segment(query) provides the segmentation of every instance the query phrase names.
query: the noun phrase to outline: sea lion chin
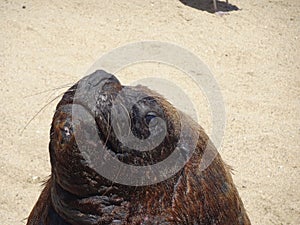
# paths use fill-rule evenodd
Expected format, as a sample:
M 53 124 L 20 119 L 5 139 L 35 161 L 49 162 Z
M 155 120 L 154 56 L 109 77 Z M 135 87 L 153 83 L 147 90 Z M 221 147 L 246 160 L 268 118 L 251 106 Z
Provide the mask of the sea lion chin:
M 242 202 L 233 183 L 229 167 L 224 163 L 206 134 L 198 124 L 175 108 L 160 95 L 143 86 L 123 86 L 114 75 L 101 71 L 97 71 L 82 79 L 66 92 L 57 106 L 51 126 L 49 147 L 51 164 L 51 177 L 46 183 L 44 188 L 28 219 L 27 225 L 135 224 L 158 224 L 171 225 L 176 224 L 221 225 L 249 225 L 250 221 L 247 215 Z M 130 182 L 140 174 L 133 168 L 152 168 L 157 164 L 165 162 L 175 151 L 179 152 L 169 171 L 148 170 L 141 179 L 146 182 L 141 184 L 138 178 L 136 185 L 129 185 L 118 181 L 117 177 L 107 177 L 105 171 L 106 157 L 110 157 L 119 162 L 128 165 L 133 170 L 119 171 L 119 176 Z M 200 169 L 200 163 L 205 151 L 214 158 L 205 170 Z M 164 177 L 165 174 L 172 174 Z

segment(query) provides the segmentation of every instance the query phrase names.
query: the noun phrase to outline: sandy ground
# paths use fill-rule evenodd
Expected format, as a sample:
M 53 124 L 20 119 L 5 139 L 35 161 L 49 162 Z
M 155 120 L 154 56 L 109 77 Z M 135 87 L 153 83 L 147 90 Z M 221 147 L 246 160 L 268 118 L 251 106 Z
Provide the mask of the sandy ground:
M 229 15 L 219 16 L 211 13 L 212 3 L 205 7 L 205 0 L 193 1 L 165 0 L 153 1 L 130 0 L 75 1 L 67 0 L 63 1 L 53 0 L 46 3 L 42 1 L 17 1 L 1 0 L 0 5 L 0 73 L 1 109 L 0 144 L 1 148 L 0 163 L 1 175 L 0 190 L 0 216 L 1 224 L 26 224 L 26 219 L 41 191 L 41 183 L 50 173 L 48 150 L 49 132 L 53 112 L 58 100 L 50 101 L 65 91 L 66 87 L 80 79 L 94 62 L 103 54 L 115 48 L 131 42 L 146 40 L 156 40 L 174 43 L 189 50 L 203 60 L 213 73 L 223 94 L 226 111 L 226 128 L 220 155 L 235 169 L 234 180 L 253 224 L 300 224 L 300 129 L 300 108 L 299 104 L 300 84 L 300 0 L 231 0 L 232 8 L 239 7 L 239 11 L 230 11 Z M 165 73 L 172 77 L 172 71 L 158 66 L 145 65 L 134 67 L 117 73 L 121 80 L 129 82 L 152 73 Z M 36 116 L 35 116 L 46 104 L 51 103 Z M 33 118 L 32 122 L 24 129 L 29 120 Z M 208 129 L 209 125 L 204 122 L 204 127 Z M 180 78 L 174 78 L 180 85 Z M 185 88 L 193 94 L 192 88 Z

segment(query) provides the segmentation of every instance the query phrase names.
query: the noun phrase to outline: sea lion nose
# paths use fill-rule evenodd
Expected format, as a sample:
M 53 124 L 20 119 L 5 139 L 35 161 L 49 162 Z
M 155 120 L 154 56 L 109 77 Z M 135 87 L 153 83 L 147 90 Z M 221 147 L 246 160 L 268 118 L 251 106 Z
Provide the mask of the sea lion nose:
M 103 70 L 96 70 L 95 72 L 91 74 L 86 77 L 85 84 L 91 88 L 95 88 L 100 89 L 104 88 L 108 84 L 118 84 L 120 87 L 121 85 L 118 79 L 113 75 Z
M 85 107 L 89 111 L 94 114 L 97 112 L 99 107 L 103 107 L 103 103 L 106 104 L 111 101 L 112 97 L 116 95 L 122 88 L 122 86 L 117 78 L 113 75 L 108 73 L 103 70 L 98 70 L 93 73 L 85 77 L 79 81 L 74 95 L 74 99 L 73 104 L 79 104 Z

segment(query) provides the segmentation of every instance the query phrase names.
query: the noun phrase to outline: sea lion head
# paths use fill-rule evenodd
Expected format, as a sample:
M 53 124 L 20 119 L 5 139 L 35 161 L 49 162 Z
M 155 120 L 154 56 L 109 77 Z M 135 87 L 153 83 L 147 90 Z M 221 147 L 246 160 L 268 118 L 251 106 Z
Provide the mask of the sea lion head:
M 53 174 L 57 182 L 65 189 L 74 194 L 87 195 L 94 194 L 102 190 L 103 186 L 110 185 L 115 181 L 106 179 L 98 173 L 104 158 L 108 156 L 107 151 L 113 157 L 120 161 L 129 165 L 140 166 L 152 165 L 162 161 L 168 157 L 177 146 L 180 136 L 180 113 L 165 99 L 157 93 L 143 86 L 123 86 L 115 76 L 104 71 L 99 70 L 81 80 L 66 92 L 57 107 L 53 120 L 51 132 L 50 153 Z M 100 154 L 97 148 L 106 152 L 105 154 Z

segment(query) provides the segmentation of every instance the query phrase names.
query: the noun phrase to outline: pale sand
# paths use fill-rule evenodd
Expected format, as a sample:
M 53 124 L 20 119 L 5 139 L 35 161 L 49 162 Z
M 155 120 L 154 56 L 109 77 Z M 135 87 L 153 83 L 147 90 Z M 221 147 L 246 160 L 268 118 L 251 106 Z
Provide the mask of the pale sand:
M 50 173 L 48 149 L 50 123 L 57 100 L 54 101 L 33 119 L 26 129 L 21 133 L 27 122 L 46 104 L 67 89 L 39 93 L 76 82 L 101 55 L 115 48 L 131 42 L 146 40 L 156 40 L 174 43 L 191 51 L 204 61 L 212 71 L 222 92 L 226 109 L 226 129 L 221 151 L 223 159 L 235 169 L 234 180 L 253 224 L 292 224 L 296 225 L 300 223 L 300 152 L 300 108 L 299 104 L 300 86 L 300 0 L 251 0 L 246 1 L 234 0 L 229 2 L 243 9 L 221 17 L 183 4 L 179 0 L 151 1 L 134 0 L 130 1 L 74 1 L 69 0 L 61 1 L 54 0 L 47 3 L 40 1 L 15 1 L 1 0 L 0 5 L 0 37 L 1 77 L 0 81 L 1 99 L 0 117 L 2 118 L 0 140 L 1 152 L 0 159 L 1 177 L 0 216 L 1 224 L 24 224 L 41 191 L 41 183 Z M 147 66 L 121 72 L 120 77 L 125 80 L 131 76 L 136 79 L 160 70 Z

